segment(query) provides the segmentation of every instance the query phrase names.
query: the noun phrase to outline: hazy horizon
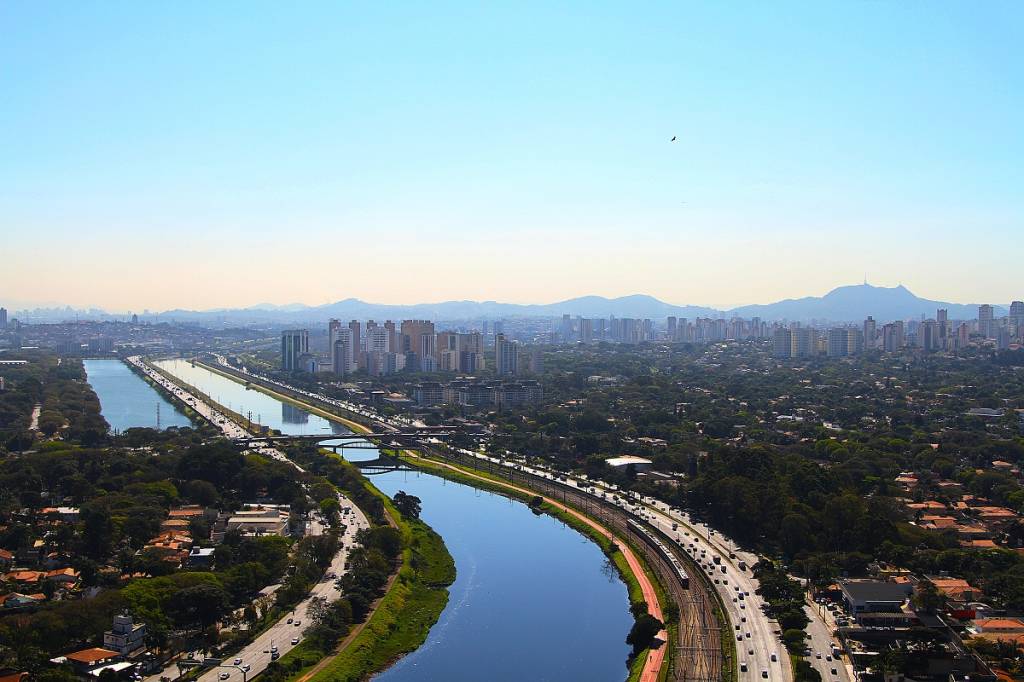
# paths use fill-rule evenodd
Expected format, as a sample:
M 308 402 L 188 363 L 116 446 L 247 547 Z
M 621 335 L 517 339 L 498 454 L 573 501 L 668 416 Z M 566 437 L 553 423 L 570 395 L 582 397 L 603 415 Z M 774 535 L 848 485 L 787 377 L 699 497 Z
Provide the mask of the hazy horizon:
M 967 301 L 939 299 L 924 292 L 918 292 L 902 283 L 891 285 L 881 285 L 869 282 L 838 284 L 826 291 L 810 293 L 779 299 L 743 302 L 735 305 L 721 306 L 698 301 L 672 301 L 642 292 L 635 292 L 618 296 L 603 296 L 599 294 L 585 294 L 581 296 L 546 300 L 522 301 L 509 301 L 490 299 L 459 299 L 403 301 L 394 303 L 351 297 L 315 302 L 292 301 L 284 303 L 273 303 L 265 301 L 253 302 L 238 306 L 217 306 L 194 308 L 175 306 L 168 308 L 155 308 L 147 305 L 137 309 L 118 309 L 98 304 L 71 305 L 63 302 L 53 302 L 31 303 L 0 300 L 0 307 L 6 307 L 11 313 L 19 310 L 72 308 L 78 310 L 99 310 L 112 315 L 141 314 L 144 310 L 153 314 L 161 314 L 178 310 L 196 312 L 214 312 L 220 310 L 235 310 L 258 309 L 266 306 L 277 308 L 292 306 L 304 306 L 310 308 L 328 305 L 351 299 L 355 299 L 367 304 L 385 306 L 404 306 L 433 305 L 462 301 L 478 303 L 492 303 L 522 305 L 551 305 L 578 298 L 597 296 L 611 300 L 633 296 L 649 296 L 669 305 L 705 307 L 725 312 L 737 308 L 754 305 L 767 305 L 789 300 L 822 297 L 836 289 L 867 284 L 877 289 L 894 289 L 902 286 L 918 298 L 945 302 L 957 305 L 979 305 L 985 303 L 1004 308 L 1018 298 L 996 301 Z
M 805 2 L 733 5 L 663 3 L 643 8 L 522 4 L 512 7 L 226 3 L 155 5 L 8 3 L 0 7 L 3 106 L 0 110 L 0 219 L 6 258 L 0 273 L 0 299 L 120 310 L 210 309 L 299 302 L 313 305 L 352 297 L 383 304 L 471 299 L 521 303 L 644 293 L 664 301 L 724 308 L 823 294 L 841 282 L 879 281 L 945 302 L 1005 302 L 1022 297 L 1024 138 L 1024 58 L 1017 42 L 1024 6 L 1011 2 L 910 4 Z

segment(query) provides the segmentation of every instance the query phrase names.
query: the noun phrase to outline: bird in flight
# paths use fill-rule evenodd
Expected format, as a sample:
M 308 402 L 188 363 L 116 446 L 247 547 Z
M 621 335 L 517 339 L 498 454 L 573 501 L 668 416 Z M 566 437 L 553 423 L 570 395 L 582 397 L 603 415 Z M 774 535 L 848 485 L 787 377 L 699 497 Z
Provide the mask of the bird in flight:
M 675 142 L 677 140 L 677 136 L 673 136 L 670 141 L 671 142 Z

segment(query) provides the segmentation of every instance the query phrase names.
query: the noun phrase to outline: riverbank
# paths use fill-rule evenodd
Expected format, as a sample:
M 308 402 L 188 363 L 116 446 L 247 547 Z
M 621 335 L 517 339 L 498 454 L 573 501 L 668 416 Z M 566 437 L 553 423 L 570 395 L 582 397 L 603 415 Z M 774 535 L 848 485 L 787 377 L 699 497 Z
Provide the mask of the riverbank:
M 598 545 L 604 552 L 626 585 L 631 605 L 646 604 L 646 611 L 659 620 L 665 621 L 661 605 L 668 602 L 652 572 L 640 562 L 636 553 L 627 542 L 576 509 L 553 500 L 545 500 L 538 509 L 558 519 Z M 204 363 L 197 363 L 203 368 L 222 377 L 332 421 L 344 424 L 357 434 L 371 430 L 359 423 L 341 416 L 332 409 L 323 409 L 310 402 L 303 396 L 294 396 L 285 391 L 261 385 L 258 380 L 235 372 L 229 368 L 213 367 Z M 663 679 L 669 668 L 665 664 L 668 646 L 639 651 L 634 661 L 629 679 L 651 681 Z M 522 500 L 528 504 L 538 493 L 509 486 L 501 481 L 491 480 L 459 470 L 459 482 L 476 489 L 487 489 Z M 444 472 L 444 478 L 457 479 L 445 464 L 436 463 L 434 473 Z M 406 461 L 426 470 L 428 466 L 420 466 L 420 459 L 414 457 Z M 304 672 L 288 679 L 305 681 Z M 346 679 L 332 676 L 331 679 Z
M 519 500 L 536 510 L 553 516 L 594 542 L 603 550 L 627 587 L 631 607 L 645 605 L 648 613 L 664 623 L 665 618 L 661 604 L 667 603 L 667 598 L 655 575 L 625 539 L 619 537 L 580 510 L 564 503 L 549 498 L 535 491 L 519 487 L 479 470 L 468 470 L 450 463 L 435 460 L 405 451 L 394 455 L 409 465 L 468 486 L 487 490 Z M 666 679 L 669 670 L 666 645 L 640 650 L 632 662 L 627 682 L 652 682 Z M 534 504 L 539 499 L 541 504 Z
M 281 667 L 288 672 L 287 676 L 274 678 L 291 682 L 346 681 L 354 682 L 386 669 L 402 656 L 421 646 L 448 603 L 448 587 L 454 582 L 456 575 L 455 564 L 441 537 L 422 521 L 402 517 L 388 498 L 363 477 L 363 485 L 382 500 L 388 518 L 400 532 L 403 546 L 400 566 L 385 588 L 385 594 L 374 604 L 368 619 L 353 628 L 329 656 L 305 642 L 281 659 Z M 341 458 L 334 454 L 324 453 L 325 457 Z

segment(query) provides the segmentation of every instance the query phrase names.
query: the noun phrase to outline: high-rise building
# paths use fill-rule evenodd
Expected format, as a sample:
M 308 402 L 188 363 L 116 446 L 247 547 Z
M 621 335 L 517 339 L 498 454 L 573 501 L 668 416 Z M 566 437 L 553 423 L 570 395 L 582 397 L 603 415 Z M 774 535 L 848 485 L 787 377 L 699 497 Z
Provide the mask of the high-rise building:
M 875 321 L 872 316 L 868 316 L 863 325 L 863 341 L 865 348 L 872 349 L 876 347 L 877 326 Z
M 669 316 L 667 319 L 667 340 L 671 342 L 676 340 L 677 327 L 678 323 L 677 317 L 673 316 Z
M 6 308 L 0 306 L 0 329 L 6 329 L 8 322 L 8 313 Z
M 402 346 L 402 340 L 394 322 L 388 319 L 383 326 L 388 335 L 389 352 L 396 353 L 404 353 Z
M 331 366 L 332 368 L 337 364 L 334 355 L 335 344 L 338 339 L 338 334 L 342 326 L 340 320 L 330 318 L 328 328 L 328 355 L 331 361 Z
M 351 342 L 353 350 L 353 361 L 355 367 L 362 367 L 362 342 L 361 325 L 359 321 L 354 319 L 349 322 L 348 327 L 351 332 Z
M 882 346 L 885 352 L 898 352 L 903 349 L 904 344 L 903 321 L 899 321 L 883 325 Z
M 789 358 L 793 357 L 792 353 L 793 347 L 793 335 L 791 330 L 786 328 L 781 327 L 776 329 L 773 338 L 773 355 L 777 358 Z
M 593 319 L 581 318 L 578 320 L 579 326 L 579 338 L 582 343 L 589 344 L 593 342 Z
M 978 331 L 986 338 L 992 338 L 994 333 L 993 316 L 994 310 L 992 306 L 986 304 L 979 306 L 978 312 Z
M 309 345 L 308 330 L 286 330 L 282 332 L 281 347 L 281 368 L 286 371 L 296 371 L 301 369 L 300 360 L 301 356 L 309 353 Z
M 1012 333 L 1017 339 L 1024 338 L 1024 302 L 1020 301 L 1013 301 L 1010 306 L 1009 313 L 1009 321 L 1012 328 Z M 2 314 L 0 314 L 0 319 L 2 319 Z
M 343 376 L 351 373 L 356 369 L 355 360 L 355 345 L 353 331 L 347 327 L 342 327 L 337 330 L 337 334 L 332 351 L 332 357 L 333 361 L 332 366 L 334 373 Z
M 495 338 L 496 373 L 500 376 L 505 375 L 515 375 L 519 373 L 518 364 L 518 344 L 512 340 L 507 340 L 504 334 L 497 334 Z
M 401 324 L 401 334 L 402 342 L 401 351 L 407 353 L 407 367 L 414 371 L 436 371 L 436 356 L 434 322 L 423 320 L 404 320 Z M 434 369 L 425 369 L 432 366 Z

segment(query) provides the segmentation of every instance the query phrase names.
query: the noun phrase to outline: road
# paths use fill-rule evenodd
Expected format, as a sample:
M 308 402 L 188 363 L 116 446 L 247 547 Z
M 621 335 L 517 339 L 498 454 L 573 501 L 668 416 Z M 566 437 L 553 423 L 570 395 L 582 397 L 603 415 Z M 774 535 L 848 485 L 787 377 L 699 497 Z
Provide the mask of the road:
M 832 635 L 836 628 L 834 619 L 824 606 L 809 601 L 805 606 L 805 611 L 810 619 L 810 623 L 806 629 L 809 636 L 808 647 L 811 652 L 808 658 L 810 662 L 819 672 L 824 680 L 828 682 L 851 682 L 855 677 L 851 668 L 842 659 L 834 660 L 831 654 L 833 644 L 839 644 Z
M 242 659 L 242 665 L 249 665 L 252 669 L 244 676 L 245 680 L 263 671 L 271 661 L 272 647 L 276 646 L 281 656 L 293 648 L 292 639 L 302 637 L 302 631 L 311 624 L 309 608 L 314 597 L 322 597 L 331 602 L 340 596 L 334 580 L 325 578 L 314 587 L 309 596 L 297 605 L 295 609 L 257 637 L 253 642 L 223 663 L 230 664 L 237 658 Z M 343 547 L 335 556 L 326 574 L 334 573 L 339 577 L 344 574 L 349 550 L 354 544 L 355 533 L 360 529 L 369 527 L 368 521 L 361 511 L 342 496 L 338 496 L 342 507 L 349 506 L 352 510 L 342 518 L 346 525 L 345 533 L 339 538 Z M 215 682 L 221 673 L 228 673 L 230 679 L 243 680 L 241 669 L 212 668 L 198 678 L 202 682 Z

